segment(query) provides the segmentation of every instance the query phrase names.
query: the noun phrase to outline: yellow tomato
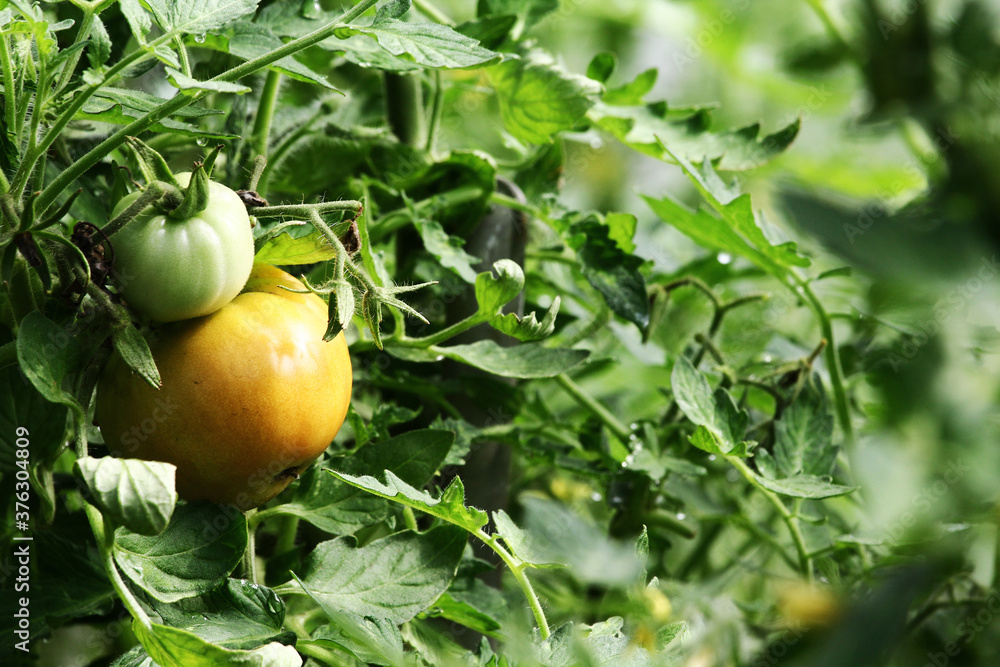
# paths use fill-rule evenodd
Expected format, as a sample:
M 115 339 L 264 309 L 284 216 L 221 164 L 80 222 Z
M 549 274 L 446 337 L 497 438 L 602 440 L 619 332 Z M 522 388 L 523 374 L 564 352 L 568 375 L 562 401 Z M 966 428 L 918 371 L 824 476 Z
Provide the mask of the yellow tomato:
M 351 395 L 352 367 L 343 333 L 330 342 L 322 341 L 327 325 L 327 306 L 318 296 L 284 289 L 304 290 L 302 282 L 275 267 L 256 265 L 243 292 L 212 315 L 166 325 L 150 345 L 163 382 L 161 390 L 152 389 L 116 355 L 109 362 L 98 385 L 96 418 L 109 449 L 116 456 L 169 462 L 177 466 L 177 493 L 186 500 L 204 499 L 248 509 L 267 502 L 295 479 L 327 448 L 345 419 Z

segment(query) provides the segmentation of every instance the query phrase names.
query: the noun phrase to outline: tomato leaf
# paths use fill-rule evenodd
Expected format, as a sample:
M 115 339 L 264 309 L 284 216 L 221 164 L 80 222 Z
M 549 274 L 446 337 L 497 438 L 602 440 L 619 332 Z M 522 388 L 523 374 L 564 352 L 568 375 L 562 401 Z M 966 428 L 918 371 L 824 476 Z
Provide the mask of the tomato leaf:
M 656 69 L 649 69 L 638 74 L 634 80 L 615 87 L 608 87 L 588 114 L 588 119 L 632 149 L 658 159 L 673 162 L 677 156 L 696 162 L 712 162 L 725 171 L 740 171 L 756 168 L 783 152 L 797 136 L 800 125 L 799 118 L 769 135 L 760 136 L 760 124 L 722 131 L 712 130 L 711 106 L 672 108 L 664 101 L 650 102 L 644 98 L 654 87 L 658 74 Z
M 858 487 L 845 486 L 832 483 L 826 478 L 805 474 L 800 474 L 782 479 L 770 479 L 756 474 L 757 481 L 764 487 L 779 494 L 796 498 L 821 499 L 845 495 L 854 492 Z
M 252 667 L 301 667 L 302 658 L 294 648 L 273 642 L 250 651 L 228 649 L 209 642 L 186 630 L 157 624 L 148 629 L 137 619 L 132 624 L 133 631 L 153 661 L 161 667 L 223 667 L 227 666 Z
M 392 515 L 391 506 L 355 487 L 321 472 L 315 467 L 309 470 L 300 483 L 292 500 L 276 507 L 281 513 L 297 516 L 326 531 L 336 535 L 351 534 L 364 527 L 376 524 Z M 353 456 L 330 463 L 356 475 L 374 475 L 389 470 L 414 487 L 420 488 L 427 484 L 443 464 L 456 437 L 452 431 L 424 429 L 410 431 L 377 443 L 371 443 L 361 447 Z
M 183 92 L 204 90 L 213 92 L 226 93 L 244 94 L 251 91 L 251 88 L 245 85 L 221 81 L 199 81 L 171 67 L 166 67 L 167 78 L 174 87 Z
M 479 259 L 466 253 L 462 247 L 464 242 L 461 238 L 448 234 L 439 222 L 417 216 L 414 220 L 414 225 L 420 235 L 426 249 L 429 253 L 436 257 L 442 266 L 451 270 L 466 282 L 473 283 L 477 281 L 477 277 L 472 265 L 478 263 Z
M 269 236 L 261 237 L 267 239 L 262 242 L 258 239 L 255 240 L 256 253 L 254 259 L 254 263 L 263 263 L 277 265 L 296 265 L 309 264 L 328 260 L 336 257 L 336 251 L 319 231 L 314 231 L 303 236 L 294 237 L 286 231 L 287 226 L 301 224 L 296 222 L 280 224 L 276 229 L 280 229 L 279 233 Z
M 362 663 L 388 666 L 403 665 L 407 664 L 403 646 L 403 640 L 397 624 L 385 618 L 364 617 L 356 614 L 335 610 L 317 600 L 332 622 L 311 633 L 312 640 L 298 639 L 296 646 L 315 646 L 349 651 Z M 299 579 L 299 583 L 310 596 L 315 598 L 306 586 Z
M 490 74 L 498 99 L 505 128 L 519 141 L 529 144 L 549 144 L 557 133 L 574 127 L 593 105 L 601 87 L 594 81 L 582 76 L 570 74 L 556 64 L 549 54 L 535 50 L 520 58 L 506 61 L 492 68 Z
M 225 583 L 210 593 L 169 604 L 163 603 L 149 596 L 138 596 L 141 603 L 154 622 L 189 631 L 206 641 L 229 649 L 250 649 L 272 641 L 290 644 L 291 636 L 282 630 L 285 614 L 285 603 L 272 589 L 245 580 L 229 578 Z
M 821 476 L 831 474 L 840 448 L 832 442 L 834 421 L 818 378 L 816 382 L 806 385 L 793 402 L 783 412 L 775 427 L 775 438 L 774 455 L 782 477 L 788 477 L 801 472 Z
M 467 533 L 453 526 L 442 525 L 422 533 L 403 531 L 369 543 L 362 547 L 355 546 L 353 538 L 341 537 L 318 544 L 306 559 L 302 579 L 305 588 L 324 608 L 403 623 L 429 607 L 448 587 L 454 577 L 467 542 Z M 393 572 L 395 576 L 387 578 L 384 572 Z
M 538 321 L 534 311 L 524 316 L 519 316 L 513 312 L 495 316 L 489 320 L 489 324 L 499 331 L 523 341 L 535 341 L 547 337 L 553 333 L 555 326 L 555 321 L 561 302 L 560 296 L 556 296 L 540 322 Z
M 198 595 L 214 588 L 223 582 L 243 556 L 248 539 L 247 521 L 243 513 L 233 507 L 204 502 L 184 503 L 177 507 L 166 529 L 157 536 L 144 536 L 121 527 L 117 530 L 113 554 L 115 561 L 126 576 L 155 598 L 164 602 L 173 602 Z
M 754 213 L 749 194 L 739 195 L 736 190 L 724 184 L 707 161 L 700 171 L 683 157 L 674 155 L 677 161 L 717 214 L 702 209 L 692 211 L 669 196 L 659 199 L 644 196 L 645 201 L 661 219 L 675 227 L 701 246 L 744 257 L 772 275 L 781 278 L 787 275 L 793 267 L 809 267 L 812 260 L 798 252 L 795 242 L 774 243 L 763 231 L 762 223 Z
M 16 343 L 18 360 L 21 370 L 43 397 L 52 402 L 64 405 L 73 410 L 76 415 L 83 419 L 84 413 L 83 408 L 74 396 L 63 388 L 64 381 L 68 375 L 76 371 L 81 362 L 80 358 L 85 352 L 69 338 L 67 330 L 51 321 L 38 311 L 31 311 L 21 322 Z
M 671 387 L 678 405 L 684 414 L 698 427 L 691 438 L 692 444 L 710 453 L 721 454 L 745 455 L 746 447 L 743 441 L 749 417 L 745 411 L 738 410 L 730 395 L 721 388 L 713 392 L 707 380 L 684 356 L 677 358 L 671 377 Z
M 624 251 L 618 241 L 611 237 L 612 229 L 592 215 L 583 220 L 572 224 L 566 234 L 567 241 L 576 250 L 583 274 L 594 288 L 598 290 L 615 313 L 638 326 L 641 332 L 649 327 L 649 302 L 645 280 L 639 270 L 643 263 L 642 259 Z M 619 238 L 624 238 L 620 219 L 616 219 L 615 235 Z
M 539 343 L 527 343 L 510 347 L 503 347 L 491 340 L 483 340 L 471 344 L 429 348 L 430 352 L 476 367 L 499 376 L 524 379 L 531 378 L 553 377 L 569 370 L 583 362 L 591 354 L 586 350 L 542 347 Z M 386 350 L 395 355 L 397 348 L 390 348 Z
M 390 471 L 385 472 L 385 483 L 379 482 L 375 477 L 366 475 L 358 477 L 328 469 L 328 472 L 344 482 L 378 496 L 419 510 L 459 526 L 473 533 L 488 523 L 488 515 L 481 510 L 465 506 L 465 490 L 460 478 L 455 477 L 438 499 L 406 483 Z
M 477 41 L 458 32 L 448 26 L 436 23 L 401 21 L 386 9 L 393 8 L 396 3 L 388 3 L 378 12 L 370 26 L 352 25 L 337 29 L 335 35 L 341 39 L 357 35 L 365 35 L 375 40 L 382 49 L 399 58 L 411 61 L 422 67 L 440 69 L 462 69 L 482 66 L 500 60 L 501 54 L 485 48 Z M 398 4 L 405 14 L 409 1 Z M 333 44 L 329 41 L 322 43 L 327 48 L 333 48 Z
M 18 436 L 15 430 L 19 427 L 28 428 L 31 456 L 34 460 L 44 460 L 54 454 L 66 441 L 68 410 L 66 406 L 48 401 L 19 371 L 17 367 L 11 366 L 0 371 L 0 396 L 5 397 L 0 402 L 0 473 L 6 474 L 14 472 Z
M 140 12 L 144 13 L 147 7 L 156 23 L 164 32 L 174 31 L 177 35 L 190 33 L 199 34 L 215 29 L 256 10 L 258 0 L 206 0 L 199 2 L 173 2 L 166 0 L 144 0 L 141 4 L 136 0 L 127 1 L 129 21 L 133 28 L 144 29 L 150 25 L 148 17 L 140 18 Z
M 614 587 L 626 587 L 635 584 L 644 566 L 637 556 L 633 545 L 610 540 L 596 524 L 584 519 L 565 506 L 553 501 L 526 495 L 521 500 L 525 512 L 523 529 L 517 528 L 509 518 L 499 512 L 494 514 L 497 530 L 519 558 L 534 565 L 549 567 L 559 565 L 566 566 L 572 577 L 582 583 Z
M 97 458 L 86 457 L 75 460 L 74 472 L 90 492 L 89 501 L 96 505 L 102 513 L 116 524 L 141 535 L 156 535 L 162 533 L 168 524 L 176 503 L 175 480 L 176 466 L 165 462 L 107 457 Z
M 115 327 L 112 332 L 112 339 L 115 348 L 127 365 L 137 373 L 154 389 L 158 389 L 163 384 L 147 341 L 132 323 L 126 323 L 122 326 Z
M 514 261 L 507 259 L 501 259 L 493 263 L 492 271 L 485 271 L 477 275 L 475 279 L 475 293 L 481 316 L 491 318 L 500 314 L 501 308 L 515 299 L 522 290 L 524 285 L 524 273 L 520 266 Z

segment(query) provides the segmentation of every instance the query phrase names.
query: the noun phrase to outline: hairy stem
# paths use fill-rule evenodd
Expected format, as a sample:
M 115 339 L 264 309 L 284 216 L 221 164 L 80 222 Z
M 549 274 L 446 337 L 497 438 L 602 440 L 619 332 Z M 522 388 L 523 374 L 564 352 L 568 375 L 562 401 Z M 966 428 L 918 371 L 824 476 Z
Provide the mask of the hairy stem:
M 753 472 L 741 458 L 730 455 L 724 455 L 725 459 L 739 471 L 749 483 L 761 493 L 776 509 L 788 528 L 799 557 L 799 569 L 809 582 L 813 581 L 812 558 L 806 547 L 804 539 L 795 516 L 775 493 L 761 485 Z
M 524 571 L 526 565 L 510 553 L 498 542 L 496 536 L 490 536 L 481 529 L 476 529 L 472 534 L 482 541 L 495 552 L 510 570 L 525 596 L 532 611 L 542 639 L 547 640 L 551 634 L 545 614 L 538 597 Z
M 67 168 L 42 191 L 37 205 L 43 213 L 65 188 L 121 144 L 130 136 L 135 136 L 148 129 L 162 119 L 202 98 L 207 92 L 199 91 L 192 95 L 177 95 L 116 132 L 96 146 Z M 233 82 L 257 71 L 286 56 L 296 53 L 333 35 L 338 27 L 357 18 L 376 4 L 377 0 L 362 0 L 355 7 L 347 11 L 340 19 L 309 34 L 294 40 L 275 50 L 237 66 L 213 78 L 212 81 L 222 81 Z M 75 100 L 71 114 L 63 114 L 65 121 L 55 134 L 61 131 L 86 100 L 81 101 Z M 122 69 L 122 60 L 114 69 Z

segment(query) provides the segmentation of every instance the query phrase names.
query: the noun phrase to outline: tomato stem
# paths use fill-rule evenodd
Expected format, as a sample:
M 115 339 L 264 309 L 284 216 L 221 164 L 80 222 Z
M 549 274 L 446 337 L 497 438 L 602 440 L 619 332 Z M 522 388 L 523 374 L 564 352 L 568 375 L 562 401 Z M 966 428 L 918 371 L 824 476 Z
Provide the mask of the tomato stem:
M 556 382 L 582 406 L 587 409 L 609 428 L 616 437 L 624 443 L 629 441 L 630 430 L 620 421 L 602 404 L 591 396 L 564 373 L 555 377 Z
M 98 544 L 101 562 L 110 580 L 115 591 L 132 617 L 148 629 L 152 628 L 151 620 L 123 580 L 114 561 L 113 554 L 115 528 L 107 518 L 95 507 L 87 502 L 83 502 L 84 509 Z
M 496 535 L 489 535 L 480 528 L 471 533 L 492 549 L 508 567 L 521 588 L 529 604 L 537 624 L 542 639 L 547 640 L 551 633 L 545 614 L 540 601 L 524 571 L 527 564 L 509 552 L 499 543 Z
M 247 580 L 254 584 L 258 584 L 258 573 L 256 563 L 255 535 L 256 531 L 256 525 L 251 521 L 251 517 L 256 513 L 256 509 L 250 509 L 245 512 L 248 529 L 248 541 L 241 563 L 241 567 L 243 575 Z
M 775 493 L 761 485 L 753 471 L 749 467 L 740 457 L 728 455 L 723 455 L 726 460 L 737 469 L 750 484 L 766 497 L 778 512 L 789 530 L 799 558 L 799 569 L 811 584 L 813 579 L 812 560 L 805 544 L 804 538 L 794 514 Z
M 267 74 L 264 86 L 261 93 L 251 137 L 251 148 L 258 155 L 267 155 L 268 151 L 271 126 L 281 86 L 282 76 L 280 72 L 270 69 Z

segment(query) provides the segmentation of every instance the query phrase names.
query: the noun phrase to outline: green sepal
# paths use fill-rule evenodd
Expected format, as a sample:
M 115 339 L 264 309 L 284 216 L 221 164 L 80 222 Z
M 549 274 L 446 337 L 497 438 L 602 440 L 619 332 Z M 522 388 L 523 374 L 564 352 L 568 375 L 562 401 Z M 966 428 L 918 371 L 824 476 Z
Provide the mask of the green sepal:
M 79 188 L 72 192 L 69 196 L 51 216 L 42 221 L 40 228 L 46 228 L 58 223 L 62 218 L 68 214 L 72 206 L 78 197 L 82 192 L 82 188 Z
M 177 207 L 167 213 L 170 218 L 181 220 L 185 220 L 198 214 L 208 206 L 210 181 L 207 171 L 202 163 L 195 163 L 189 185 L 183 192 L 183 199 Z
M 138 166 L 144 178 L 147 183 L 157 180 L 171 184 L 178 188 L 182 187 L 177 181 L 162 155 L 136 137 L 128 137 L 127 142 L 134 152 Z
M 210 152 L 203 162 L 203 168 L 210 179 L 213 172 L 215 162 L 224 145 L 219 144 Z

